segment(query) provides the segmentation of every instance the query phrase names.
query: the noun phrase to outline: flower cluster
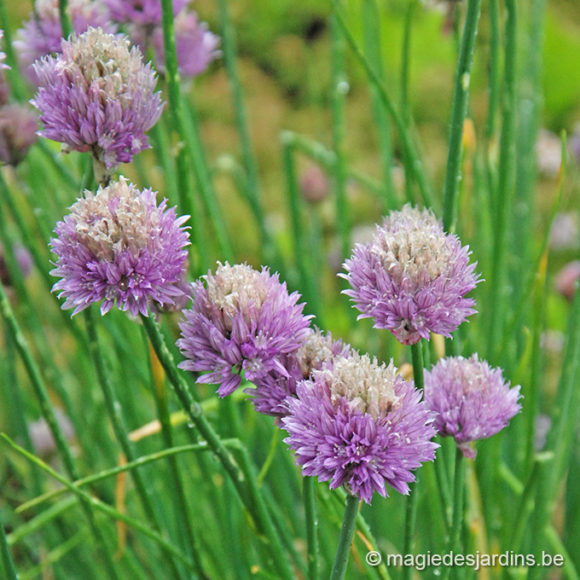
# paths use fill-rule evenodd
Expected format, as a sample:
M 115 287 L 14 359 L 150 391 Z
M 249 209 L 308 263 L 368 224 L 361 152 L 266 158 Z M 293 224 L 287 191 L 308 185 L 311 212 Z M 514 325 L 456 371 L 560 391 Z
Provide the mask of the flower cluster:
M 183 284 L 187 257 L 188 233 L 183 225 L 189 216 L 176 217 L 175 207 L 168 210 L 166 200 L 157 205 L 155 193 L 148 189 L 141 191 L 124 179 L 124 177 L 106 187 L 102 187 L 95 193 L 86 191 L 85 196 L 74 203 L 68 216 L 55 227 L 56 238 L 51 241 L 52 250 L 57 255 L 56 268 L 50 273 L 61 279 L 53 287 L 65 300 L 63 309 L 74 308 L 73 315 L 102 300 L 101 313 L 105 314 L 115 305 L 135 316 L 140 313 L 147 316 L 150 302 L 169 306 L 182 299 L 187 289 Z
M 351 297 L 356 307 L 361 313 L 359 318 L 374 318 L 376 328 L 389 329 L 402 344 L 415 344 L 422 338 L 429 339 L 431 332 L 449 336 L 467 317 L 475 312 L 473 299 L 464 297 L 477 285 L 478 277 L 474 272 L 476 264 L 469 264 L 469 247 L 463 247 L 455 235 L 445 234 L 441 224 L 430 211 L 416 209 L 408 205 L 398 212 L 392 212 L 378 229 L 370 244 L 356 244 L 352 257 L 345 262 L 346 274 L 341 274 L 353 288 L 344 292 Z
M 479 361 L 477 354 L 469 358 L 453 357 L 442 359 L 429 371 L 425 371 L 425 400 L 430 409 L 437 413 L 435 424 L 439 435 L 453 437 L 466 457 L 475 458 L 475 451 L 468 443 L 490 437 L 506 427 L 510 419 L 520 411 L 521 407 L 517 401 L 521 398 L 519 385 L 513 388 L 504 381 L 501 369 L 491 368 L 486 361 Z
M 184 77 L 194 77 L 205 71 L 209 65 L 219 54 L 219 38 L 208 30 L 207 24 L 199 22 L 197 14 L 188 8 L 189 0 L 176 0 L 173 4 L 175 39 L 179 72 Z M 162 74 L 165 69 L 165 61 L 162 22 L 161 0 L 105 0 L 112 19 L 120 25 L 125 26 L 130 37 L 145 53 L 149 48 L 153 48 L 156 67 Z
M 286 441 L 296 454 L 296 459 L 304 475 L 316 476 L 322 481 L 329 481 L 332 489 L 344 485 L 349 492 L 370 504 L 373 491 L 383 496 L 387 495 L 386 484 L 404 495 L 409 492 L 408 483 L 415 480 L 413 472 L 424 462 L 434 460 L 436 445 L 431 440 L 434 435 L 433 414 L 421 400 L 421 392 L 398 374 L 392 363 L 388 366 L 380 365 L 366 355 L 351 352 L 349 356 L 336 359 L 332 367 L 313 371 L 312 378 L 298 383 L 296 397 L 288 399 L 289 414 L 282 419 L 282 426 L 289 434 Z
M 331 366 L 336 358 L 348 356 L 349 347 L 338 340 L 334 340 L 329 332 L 325 334 L 317 328 L 310 332 L 304 342 L 297 350 L 282 357 L 283 373 L 278 367 L 255 381 L 255 388 L 249 388 L 244 391 L 252 396 L 252 402 L 257 411 L 264 414 L 278 417 L 282 417 L 288 414 L 288 397 L 295 397 L 297 385 L 302 380 L 310 378 L 313 372 Z
M 241 370 L 249 381 L 255 381 L 266 376 L 270 371 L 276 371 L 284 375 L 288 373 L 283 364 L 283 357 L 297 350 L 308 336 L 310 317 L 303 314 L 304 303 L 298 303 L 299 293 L 289 294 L 285 284 L 280 282 L 277 274 L 272 275 L 267 269 L 258 271 L 245 264 L 233 265 L 226 263 L 218 266 L 215 274 L 209 273 L 193 286 L 193 304 L 191 309 L 184 311 L 185 319 L 181 324 L 182 338 L 178 341 L 178 345 L 186 359 L 179 367 L 191 371 L 211 371 L 198 377 L 196 382 L 219 384 L 218 394 L 223 397 L 231 393 L 241 385 Z
M 18 55 L 19 63 L 22 71 L 33 84 L 37 84 L 38 80 L 33 64 L 37 60 L 48 55 L 60 53 L 63 34 L 60 20 L 58 0 L 36 0 L 34 12 L 21 29 L 17 31 L 14 46 Z M 109 33 L 116 33 L 116 27 L 111 21 L 105 5 L 99 0 L 68 0 L 68 8 L 73 32 L 79 35 L 87 31 L 89 27 L 100 28 Z
M 36 135 L 38 121 L 35 113 L 29 106 L 18 104 L 5 104 L 0 106 L 0 162 L 15 167 L 24 159 L 29 149 L 37 141 L 37 133 Z

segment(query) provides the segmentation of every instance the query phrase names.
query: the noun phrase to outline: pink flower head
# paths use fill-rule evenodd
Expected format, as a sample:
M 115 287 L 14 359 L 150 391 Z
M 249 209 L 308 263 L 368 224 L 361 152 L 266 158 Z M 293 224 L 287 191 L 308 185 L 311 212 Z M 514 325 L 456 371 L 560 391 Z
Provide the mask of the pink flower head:
M 429 339 L 431 331 L 448 337 L 470 315 L 474 313 L 474 299 L 464 297 L 478 284 L 478 275 L 474 274 L 476 263 L 469 263 L 470 248 L 462 246 L 457 236 L 445 233 L 441 224 L 429 210 L 420 210 L 407 205 L 400 211 L 392 212 L 376 230 L 375 236 L 369 244 L 356 244 L 352 256 L 343 264 L 348 274 L 341 274 L 350 284 L 352 288 L 343 292 L 351 297 L 357 309 L 361 312 L 358 318 L 374 318 L 376 328 L 389 329 L 402 344 L 415 344 L 422 338 Z
M 93 303 L 101 302 L 101 314 L 105 314 L 116 304 L 119 309 L 136 316 L 140 313 L 147 316 L 150 302 L 162 306 L 170 306 L 181 299 L 190 289 L 183 283 L 187 258 L 188 233 L 183 225 L 189 216 L 176 217 L 175 208 L 167 209 L 166 199 L 157 206 L 155 193 L 149 189 L 141 191 L 122 177 L 106 187 L 100 187 L 96 193 L 86 191 L 84 196 L 74 203 L 69 214 L 55 228 L 56 237 L 51 242 L 51 247 L 57 258 L 52 275 L 61 278 L 52 288 L 65 298 L 63 309 L 73 308 L 73 315 L 85 309 Z
M 140 51 L 135 47 L 130 49 L 128 40 L 121 36 L 113 36 L 100 29 L 91 29 L 79 36 L 62 42 L 62 54 L 45 57 L 34 65 L 39 81 L 38 91 L 32 103 L 40 112 L 44 128 L 40 134 L 50 139 L 63 143 L 66 149 L 92 153 L 96 161 L 110 171 L 120 163 L 130 162 L 134 155 L 149 147 L 145 132 L 155 124 L 161 115 L 163 106 L 159 92 L 154 92 L 157 78 L 149 64 L 145 65 Z
M 348 491 L 369 504 L 375 491 L 383 496 L 387 495 L 386 484 L 402 494 L 410 493 L 408 483 L 415 480 L 414 472 L 423 462 L 433 460 L 437 445 L 431 441 L 435 434 L 433 414 L 421 400 L 421 392 L 398 374 L 392 363 L 387 366 L 353 351 L 346 357 L 336 359 L 331 367 L 313 371 L 311 379 L 298 383 L 296 396 L 288 399 L 289 412 L 280 422 L 289 435 L 284 441 L 296 452 L 296 461 L 302 468 L 303 475 L 317 477 L 322 481 L 330 481 L 331 490 L 343 485 Z
M 466 457 L 475 458 L 476 451 L 468 444 L 473 441 L 490 437 L 506 427 L 511 418 L 522 409 L 518 401 L 521 397 L 519 385 L 510 389 L 510 383 L 504 381 L 501 370 L 490 367 L 487 362 L 478 360 L 478 356 L 475 354 L 468 359 L 461 357 L 451 357 L 442 359 L 429 371 L 425 371 L 425 401 L 429 408 L 437 413 L 435 424 L 438 433 L 443 436 L 452 436 Z
M 183 369 L 195 372 L 210 371 L 197 379 L 198 383 L 219 384 L 218 394 L 224 398 L 240 386 L 242 369 L 247 379 L 254 382 L 274 371 L 287 375 L 283 362 L 284 356 L 297 350 L 308 336 L 310 316 L 303 315 L 304 303 L 298 303 L 299 293 L 289 294 L 285 284 L 280 282 L 277 274 L 272 275 L 266 268 L 258 271 L 245 264 L 232 265 L 220 263 L 214 275 L 210 272 L 194 285 L 192 308 L 184 311 L 185 318 L 180 325 L 182 336 L 177 343 L 186 360 L 179 365 Z

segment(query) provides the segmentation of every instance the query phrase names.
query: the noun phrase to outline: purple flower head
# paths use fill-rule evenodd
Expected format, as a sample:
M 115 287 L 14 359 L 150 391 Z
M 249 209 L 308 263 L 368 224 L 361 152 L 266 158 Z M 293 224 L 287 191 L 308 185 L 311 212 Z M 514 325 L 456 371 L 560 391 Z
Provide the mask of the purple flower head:
M 180 74 L 184 77 L 194 77 L 204 72 L 212 61 L 220 55 L 218 48 L 220 42 L 219 37 L 210 32 L 206 23 L 200 23 L 195 12 L 184 10 L 178 14 L 175 20 L 175 29 L 177 60 Z M 157 68 L 161 73 L 165 73 L 165 60 L 162 28 L 158 25 L 152 33 L 152 44 L 155 51 L 155 59 Z
M 313 372 L 311 379 L 300 382 L 297 387 L 297 397 L 288 399 L 289 414 L 281 420 L 283 428 L 290 434 L 284 441 L 295 451 L 297 463 L 302 467 L 303 475 L 316 476 L 322 481 L 330 481 L 331 490 L 344 485 L 349 492 L 370 503 L 374 490 L 383 496 L 387 495 L 385 484 L 406 495 L 409 491 L 408 483 L 415 480 L 413 472 L 423 462 L 433 460 L 437 444 L 430 441 L 436 432 L 432 424 L 433 414 L 421 400 L 421 392 L 399 375 L 391 362 L 388 367 L 352 350 L 349 356 L 335 359 L 332 366 Z
M 37 138 L 36 130 L 38 121 L 36 113 L 27 106 L 17 104 L 0 106 L 0 162 L 15 167 L 23 160 L 31 146 L 36 142 Z
M 62 32 L 59 13 L 58 0 L 36 0 L 34 13 L 22 28 L 17 31 L 14 44 L 22 71 L 34 85 L 38 84 L 38 79 L 32 65 L 36 60 L 48 55 L 55 54 L 61 52 Z M 100 28 L 110 33 L 116 33 L 116 26 L 112 24 L 105 6 L 98 0 L 68 0 L 68 9 L 73 31 L 78 35 L 86 31 L 89 27 Z
M 490 437 L 506 427 L 510 419 L 522 409 L 518 401 L 521 397 L 519 385 L 510 389 L 510 384 L 504 381 L 501 369 L 491 368 L 486 361 L 479 361 L 476 353 L 468 359 L 461 357 L 451 357 L 442 359 L 429 371 L 425 371 L 425 401 L 429 408 L 437 413 L 435 424 L 438 433 L 443 436 L 452 436 L 466 457 L 474 458 L 476 454 L 475 450 L 469 446 L 469 442 Z
M 32 270 L 32 257 L 29 251 L 26 247 L 19 244 L 13 244 L 12 251 L 17 265 L 23 278 L 29 276 Z M 4 247 L 0 243 L 0 280 L 5 287 L 11 287 L 13 282 L 4 256 Z
M 40 112 L 45 129 L 40 133 L 45 137 L 65 144 L 65 149 L 85 152 L 90 151 L 97 162 L 109 171 L 120 163 L 132 161 L 133 155 L 149 147 L 145 131 L 151 128 L 159 118 L 163 108 L 159 92 L 154 92 L 157 79 L 149 64 L 145 65 L 139 50 L 134 47 L 130 49 L 127 38 L 107 34 L 102 29 L 90 29 L 83 34 L 62 43 L 62 54 L 54 57 L 45 57 L 34 65 L 39 81 L 39 89 L 32 103 Z
M 376 230 L 373 240 L 367 244 L 357 244 L 350 259 L 346 260 L 344 267 L 348 273 L 340 275 L 350 282 L 352 289 L 343 292 L 351 297 L 360 313 L 359 318 L 374 318 L 376 328 L 390 330 L 400 342 L 407 345 L 416 343 L 422 338 L 429 339 L 431 331 L 448 337 L 470 315 L 475 312 L 473 299 L 463 297 L 480 282 L 474 271 L 476 263 L 469 264 L 469 247 L 462 247 L 457 235 L 445 234 L 441 224 L 430 211 L 417 209 L 407 205 L 400 211 L 392 212 Z
M 86 191 L 85 196 L 74 203 L 69 214 L 55 228 L 56 237 L 51 242 L 51 248 L 57 257 L 56 268 L 51 271 L 52 275 L 61 278 L 53 287 L 65 300 L 62 309 L 74 308 L 73 315 L 101 300 L 101 314 L 106 314 L 116 303 L 118 308 L 135 316 L 140 313 L 147 316 L 150 301 L 163 306 L 171 305 L 183 298 L 184 290 L 183 281 L 186 269 L 188 234 L 183 224 L 189 216 L 176 217 L 175 208 L 167 209 L 166 199 L 156 206 L 156 193 L 148 189 L 141 191 L 121 177 L 119 181 L 113 182 L 108 187 L 100 187 L 96 193 Z
M 120 23 L 137 25 L 143 27 L 151 27 L 162 24 L 162 17 L 161 0 L 104 0 L 107 7 L 113 20 Z M 173 0 L 172 6 L 175 17 L 191 0 Z
M 205 282 L 199 281 L 193 287 L 193 308 L 184 311 L 185 319 L 180 325 L 182 336 L 177 343 L 186 359 L 178 366 L 189 371 L 212 371 L 197 378 L 198 383 L 219 384 L 218 394 L 222 397 L 232 393 L 241 383 L 240 373 L 243 369 L 246 379 L 256 381 L 274 369 L 283 374 L 287 374 L 282 360 L 285 355 L 297 350 L 308 336 L 310 316 L 303 315 L 304 303 L 298 303 L 299 293 L 289 294 L 285 284 L 280 282 L 277 274 L 271 275 L 267 268 L 258 271 L 246 264 L 232 265 L 220 263 L 215 273 L 204 276 Z
M 299 349 L 280 358 L 285 372 L 275 369 L 255 381 L 256 388 L 250 388 L 244 391 L 252 396 L 252 403 L 257 411 L 264 414 L 279 417 L 285 416 L 288 412 L 287 398 L 296 395 L 296 387 L 299 382 L 310 377 L 313 371 L 329 367 L 337 357 L 348 356 L 349 347 L 339 340 L 333 340 L 330 333 L 323 334 L 320 329 L 316 328 L 310 332 Z

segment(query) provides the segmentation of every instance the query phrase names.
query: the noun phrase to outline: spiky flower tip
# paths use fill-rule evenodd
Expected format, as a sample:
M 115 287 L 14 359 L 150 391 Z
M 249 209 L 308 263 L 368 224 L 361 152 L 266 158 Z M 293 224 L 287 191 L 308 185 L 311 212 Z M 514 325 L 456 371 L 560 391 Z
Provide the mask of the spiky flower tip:
M 296 351 L 282 357 L 281 361 L 285 372 L 275 369 L 255 381 L 255 388 L 249 388 L 244 391 L 252 397 L 252 402 L 256 410 L 261 413 L 277 417 L 282 417 L 288 414 L 288 405 L 287 398 L 296 396 L 296 389 L 298 382 L 311 377 L 313 371 L 330 367 L 336 358 L 348 356 L 350 348 L 340 340 L 333 340 L 331 333 L 324 333 L 316 327 L 309 334 L 302 345 Z
M 218 49 L 220 42 L 219 37 L 209 31 L 207 24 L 199 21 L 195 12 L 184 10 L 178 14 L 175 20 L 175 35 L 178 67 L 181 77 L 194 77 L 205 71 L 211 62 L 221 54 Z M 160 73 L 165 73 L 165 62 L 163 32 L 161 27 L 156 27 L 152 35 L 152 42 L 155 52 L 155 62 Z
M 38 80 L 32 65 L 36 60 L 48 55 L 59 53 L 63 36 L 59 12 L 59 0 L 36 0 L 33 14 L 16 33 L 16 37 L 13 44 L 17 54 L 21 70 L 33 84 L 37 84 Z M 68 7 L 73 33 L 82 34 L 90 27 L 101 28 L 109 33 L 116 33 L 116 26 L 110 20 L 108 12 L 103 3 L 98 0 L 68 0 Z
M 110 170 L 120 163 L 131 161 L 134 155 L 149 147 L 145 132 L 155 124 L 161 115 L 163 106 L 159 92 L 154 92 L 157 78 L 149 64 L 145 65 L 140 51 L 137 47 L 130 48 L 127 38 L 107 34 L 103 30 L 90 28 L 87 32 L 62 43 L 62 54 L 52 57 L 46 57 L 33 65 L 39 80 L 39 89 L 32 103 L 40 112 L 44 130 L 40 133 L 48 138 L 65 144 L 65 149 L 85 152 L 90 151 L 97 162 Z
M 462 246 L 457 236 L 445 233 L 441 224 L 429 210 L 420 210 L 407 205 L 400 211 L 392 212 L 376 230 L 373 240 L 367 244 L 357 244 L 351 257 L 343 264 L 348 274 L 339 274 L 348 281 L 352 288 L 343 292 L 351 297 L 357 309 L 361 312 L 358 318 L 374 318 L 376 328 L 390 330 L 400 342 L 407 345 L 416 343 L 422 338 L 429 339 L 431 331 L 448 337 L 467 317 L 475 312 L 473 299 L 464 297 L 479 283 L 479 276 L 473 272 L 477 263 L 469 263 L 469 246 Z
M 56 237 L 51 240 L 51 247 L 57 258 L 52 275 L 61 278 L 53 287 L 65 300 L 62 309 L 74 308 L 73 315 L 102 300 L 101 313 L 105 314 L 116 304 L 119 309 L 136 316 L 140 313 L 147 316 L 150 302 L 162 306 L 170 306 L 181 300 L 188 289 L 183 283 L 187 258 L 185 247 L 189 244 L 189 236 L 183 224 L 189 216 L 176 217 L 175 208 L 167 209 L 166 199 L 157 206 L 155 193 L 149 189 L 141 191 L 122 177 L 94 193 L 86 191 L 84 197 L 76 201 L 70 209 L 70 213 L 55 228 Z
M 487 362 L 479 360 L 476 354 L 469 358 L 453 357 L 442 359 L 429 371 L 425 371 L 424 386 L 425 401 L 429 408 L 437 413 L 435 424 L 438 433 L 443 436 L 452 436 L 466 457 L 475 458 L 476 452 L 468 443 L 490 437 L 506 427 L 512 417 L 522 409 L 518 401 L 521 397 L 519 385 L 510 389 L 510 383 L 504 381 L 501 369 L 490 367 Z
M 184 311 L 185 318 L 180 325 L 182 336 L 177 343 L 186 360 L 178 365 L 183 369 L 195 372 L 211 371 L 198 377 L 196 382 L 220 385 L 218 393 L 222 398 L 236 390 L 241 383 L 240 372 L 244 372 L 245 378 L 253 382 L 275 369 L 282 374 L 288 374 L 281 359 L 286 355 L 297 350 L 308 336 L 310 316 L 303 315 L 304 303 L 298 303 L 299 296 L 296 292 L 289 294 L 285 284 L 280 282 L 277 273 L 272 275 L 266 267 L 259 272 L 246 264 L 231 265 L 227 263 L 219 265 L 214 275 L 210 272 L 194 285 L 192 308 Z
M 288 398 L 289 414 L 281 420 L 282 426 L 290 435 L 284 441 L 295 451 L 297 464 L 301 466 L 303 475 L 318 477 L 320 481 L 330 481 L 330 488 L 334 489 L 342 485 L 352 494 L 369 503 L 375 490 L 382 496 L 387 496 L 386 484 L 402 494 L 409 494 L 408 483 L 415 480 L 414 472 L 423 462 L 434 460 L 436 445 L 431 439 L 436 434 L 432 423 L 434 415 L 421 400 L 421 392 L 398 374 L 392 362 L 387 366 L 352 350 L 348 357 L 336 359 L 332 367 L 313 371 L 311 379 L 300 382 L 297 387 L 296 398 Z
M 0 106 L 0 162 L 15 167 L 24 159 L 30 147 L 36 142 L 37 138 L 36 130 L 38 121 L 36 113 L 27 106 L 16 104 Z

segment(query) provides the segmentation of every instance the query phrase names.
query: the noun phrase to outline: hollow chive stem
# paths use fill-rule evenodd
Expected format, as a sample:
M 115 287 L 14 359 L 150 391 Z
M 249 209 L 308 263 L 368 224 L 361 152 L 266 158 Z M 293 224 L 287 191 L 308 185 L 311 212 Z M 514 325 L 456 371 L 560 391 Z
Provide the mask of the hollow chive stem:
M 62 37 L 66 39 L 73 32 L 72 28 L 71 21 L 68 14 L 68 0 L 58 0 L 59 17 L 62 31 Z
M 358 497 L 349 494 L 346 499 L 346 503 L 342 526 L 337 549 L 330 577 L 330 580 L 341 580 L 344 578 L 348 562 L 350 550 L 352 543 L 359 503 Z
M 42 414 L 48 425 L 62 460 L 67 473 L 71 479 L 79 479 L 71 451 L 51 405 L 47 390 L 39 369 L 31 353 L 29 345 L 20 328 L 0 281 L 0 312 L 9 331 L 28 375 L 36 397 L 38 399 Z M 81 498 L 81 505 L 89 524 L 92 533 L 104 557 L 104 565 L 110 578 L 115 579 L 119 578 L 114 565 L 112 556 L 101 532 L 97 526 L 93 511 L 90 502 Z
M 463 139 L 463 127 L 467 113 L 471 72 L 475 42 L 481 6 L 481 0 L 468 0 L 467 10 L 456 72 L 452 108 L 452 114 L 444 189 L 443 208 L 443 226 L 446 232 L 454 231 L 457 211 L 457 199 L 461 178 L 462 145 Z
M 405 522 L 404 539 L 403 554 L 411 554 L 413 549 L 413 541 L 415 533 L 415 529 L 417 505 L 417 486 L 416 482 L 410 486 L 411 488 L 410 493 L 407 499 Z M 417 389 L 423 389 L 424 385 L 422 339 L 415 344 L 411 345 L 414 382 Z M 412 574 L 412 568 L 406 567 L 403 571 L 403 578 L 406 580 L 411 578 Z
M 463 524 L 464 472 L 464 454 L 458 446 L 456 449 L 453 494 L 453 503 L 452 524 L 450 540 L 450 553 L 461 553 L 461 532 Z M 448 578 L 451 571 L 451 567 L 447 567 L 444 579 Z
M 256 515 L 257 523 L 268 538 L 273 556 L 279 567 L 278 572 L 281 578 L 288 580 L 293 580 L 294 576 L 287 557 L 267 510 L 263 508 L 263 501 L 259 494 L 259 490 L 253 473 L 249 471 L 246 462 L 242 469 L 204 415 L 201 405 L 194 400 L 189 392 L 185 380 L 180 374 L 159 327 L 152 317 L 141 315 L 141 319 L 154 350 L 183 408 L 202 437 L 206 441 L 216 457 L 221 463 L 249 512 Z M 247 460 L 243 455 L 242 460 Z
M 0 512 L 0 554 L 5 576 L 4 577 L 8 580 L 18 580 L 18 575 L 16 569 L 9 547 L 3 521 L 1 509 Z
M 316 492 L 315 479 L 306 475 L 303 479 L 303 498 L 305 509 L 306 522 L 307 546 L 308 576 L 309 580 L 317 580 L 319 577 L 319 550 L 318 527 L 318 521 L 316 499 Z

